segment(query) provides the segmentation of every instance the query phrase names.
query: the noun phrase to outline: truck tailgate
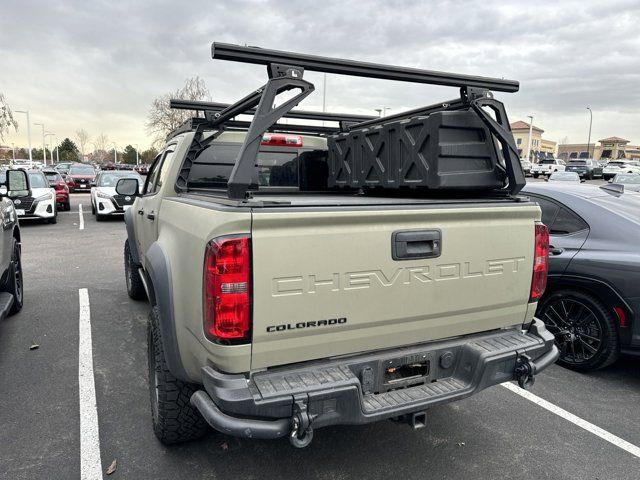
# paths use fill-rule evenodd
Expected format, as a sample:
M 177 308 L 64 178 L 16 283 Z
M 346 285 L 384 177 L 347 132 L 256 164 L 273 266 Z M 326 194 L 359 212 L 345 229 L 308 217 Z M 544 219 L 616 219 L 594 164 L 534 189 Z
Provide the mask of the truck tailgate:
M 401 209 L 338 209 L 331 211 L 304 209 L 254 210 L 252 222 L 253 284 L 252 369 L 411 344 L 504 327 L 522 322 L 526 315 L 532 274 L 534 239 L 534 221 L 540 219 L 540 209 L 533 204 L 430 205 Z M 437 238 L 435 247 L 441 250 L 435 258 L 394 259 L 391 251 L 394 241 L 399 252 L 406 250 L 403 240 L 417 238 L 419 243 L 409 245 L 409 253 L 432 246 L 426 238 Z M 398 232 L 410 232 L 409 237 L 393 235 Z

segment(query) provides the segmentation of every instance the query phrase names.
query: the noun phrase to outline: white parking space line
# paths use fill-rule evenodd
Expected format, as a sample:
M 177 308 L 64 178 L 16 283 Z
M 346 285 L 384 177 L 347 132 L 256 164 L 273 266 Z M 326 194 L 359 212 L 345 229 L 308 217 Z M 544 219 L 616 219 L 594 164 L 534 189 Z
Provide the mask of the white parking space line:
M 79 230 L 83 230 L 84 228 L 84 222 L 83 213 L 82 204 L 79 204 L 79 211 L 78 209 L 79 215 Z
M 79 292 L 79 394 L 80 420 L 80 471 L 82 480 L 97 480 L 103 478 L 102 471 L 100 451 L 98 417 L 93 366 L 92 343 L 89 296 L 87 288 L 81 288 Z
M 515 385 L 508 382 L 500 384 L 504 387 L 516 394 L 559 416 L 564 419 L 578 426 L 623 450 L 624 450 L 640 459 L 640 447 L 636 446 L 617 436 L 577 416 Z

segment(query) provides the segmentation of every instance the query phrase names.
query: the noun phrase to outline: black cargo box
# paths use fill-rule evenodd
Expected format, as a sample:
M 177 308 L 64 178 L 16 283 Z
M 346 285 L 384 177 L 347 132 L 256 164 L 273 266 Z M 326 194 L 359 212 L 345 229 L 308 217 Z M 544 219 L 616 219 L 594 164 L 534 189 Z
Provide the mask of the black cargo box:
M 492 135 L 474 111 L 463 110 L 436 112 L 428 115 L 394 121 L 374 126 L 331 135 L 328 139 L 329 187 L 360 188 L 378 187 L 388 189 L 413 188 L 436 189 L 495 189 L 505 187 L 506 175 Z

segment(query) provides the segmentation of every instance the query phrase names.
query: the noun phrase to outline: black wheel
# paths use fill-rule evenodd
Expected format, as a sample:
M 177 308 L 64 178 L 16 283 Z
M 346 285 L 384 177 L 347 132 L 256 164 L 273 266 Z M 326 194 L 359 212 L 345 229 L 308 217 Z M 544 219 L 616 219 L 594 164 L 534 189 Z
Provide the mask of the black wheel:
M 96 211 L 95 206 L 93 203 L 94 202 L 91 202 L 91 206 L 92 214 L 95 215 L 96 215 Z
M 54 206 L 54 216 L 48 219 L 48 222 L 51 224 L 56 224 L 57 222 L 57 210 Z
M 95 217 L 96 217 L 96 221 L 98 221 L 99 222 L 104 220 L 105 218 L 104 216 L 99 214 L 99 213 L 96 212 Z
M 64 204 L 64 210 L 66 211 L 70 211 L 71 209 L 70 202 L 66 202 L 68 203 Z
M 619 354 L 619 342 L 617 328 L 613 314 L 595 297 L 581 292 L 569 290 L 562 290 L 551 294 L 543 302 L 539 309 L 539 317 L 543 320 L 549 331 L 555 335 L 556 343 L 561 352 L 558 363 L 566 367 L 580 371 L 588 371 L 606 367 L 615 361 Z
M 13 295 L 14 301 L 9 313 L 11 316 L 21 310 L 23 306 L 23 280 L 21 260 L 21 247 L 15 237 L 12 240 L 12 249 L 10 265 L 5 290 Z
M 539 174 L 537 173 L 533 173 L 533 177 L 536 178 L 540 177 L 539 176 Z
M 138 270 L 135 265 L 130 251 L 129 240 L 126 239 L 124 249 L 124 262 L 127 291 L 129 297 L 135 300 L 141 300 L 146 298 L 146 293 Z
M 191 405 L 190 396 L 200 388 L 196 385 L 184 382 L 174 377 L 170 372 L 167 367 L 163 350 L 161 335 L 158 327 L 159 321 L 159 308 L 155 305 L 149 314 L 148 331 L 148 366 L 150 397 L 154 433 L 163 444 L 173 444 L 201 438 L 208 431 L 208 425 L 196 408 Z

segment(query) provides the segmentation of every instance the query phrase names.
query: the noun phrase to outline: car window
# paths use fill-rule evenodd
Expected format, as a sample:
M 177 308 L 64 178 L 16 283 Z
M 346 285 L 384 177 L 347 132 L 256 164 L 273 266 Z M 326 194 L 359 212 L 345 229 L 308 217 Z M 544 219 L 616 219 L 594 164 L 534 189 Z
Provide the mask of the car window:
M 32 188 L 48 188 L 50 187 L 49 183 L 44 175 L 40 172 L 28 173 L 30 186 Z
M 549 229 L 550 234 L 561 235 L 569 234 L 584 230 L 588 228 L 588 226 L 584 220 L 576 214 L 563 207 L 561 207 Z
M 538 203 L 542 211 L 542 221 L 548 228 L 554 220 L 557 214 L 559 209 L 558 205 L 542 197 L 532 196 L 532 199 L 537 203 Z
M 158 178 L 156 186 L 153 191 L 157 191 L 161 187 L 166 179 L 167 173 L 171 162 L 169 161 L 173 158 L 175 150 L 175 144 L 167 149 L 164 155 L 161 166 L 160 166 Z
M 153 193 L 154 191 L 156 180 L 160 169 L 161 159 L 161 155 L 158 155 L 151 165 L 146 181 L 144 191 L 145 195 Z

